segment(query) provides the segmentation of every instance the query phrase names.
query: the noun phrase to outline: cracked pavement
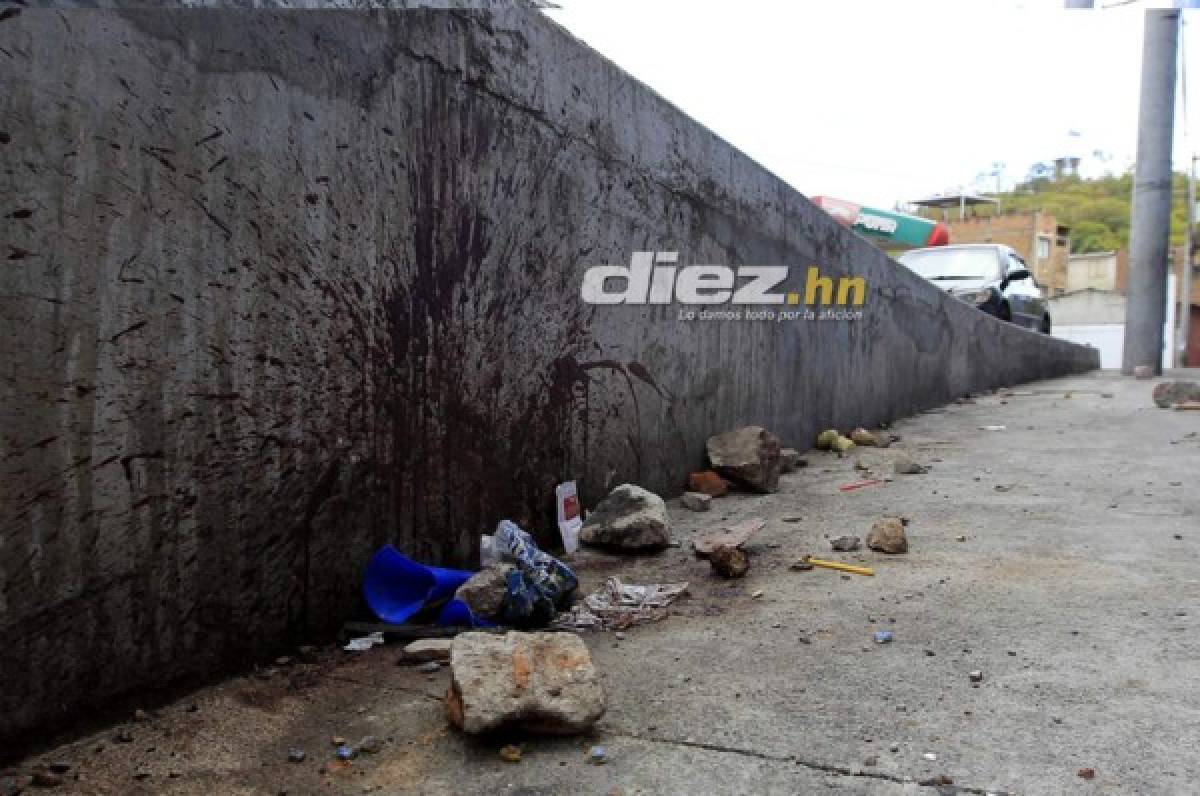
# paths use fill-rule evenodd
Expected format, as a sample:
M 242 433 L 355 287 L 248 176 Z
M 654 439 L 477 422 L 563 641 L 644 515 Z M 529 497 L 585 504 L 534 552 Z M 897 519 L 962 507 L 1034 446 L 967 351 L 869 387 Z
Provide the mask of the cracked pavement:
M 293 794 L 442 793 L 935 793 L 1177 793 L 1196 790 L 1200 728 L 1198 600 L 1200 413 L 1155 409 L 1149 382 L 1098 373 L 1016 387 L 899 421 L 892 428 L 902 439 L 890 449 L 858 449 L 846 458 L 810 450 L 806 467 L 784 477 L 777 495 L 731 494 L 700 514 L 670 503 L 677 546 L 659 555 L 624 557 L 589 552 L 576 559 L 586 589 L 615 573 L 632 582 L 689 580 L 691 587 L 665 620 L 625 631 L 584 633 L 609 694 L 609 709 L 589 737 L 551 738 L 512 735 L 470 739 L 446 726 L 441 707 L 449 676 L 397 665 L 398 644 L 352 655 L 325 649 L 319 661 L 233 679 L 149 710 L 149 721 L 125 724 L 134 741 L 116 744 L 112 726 L 20 764 L 60 760 L 72 764 L 63 793 Z M 690 537 L 756 515 L 767 525 L 748 545 L 752 568 L 744 580 L 721 581 L 690 553 Z M 828 539 L 848 533 L 865 538 L 872 522 L 885 515 L 908 516 L 909 554 L 832 553 Z M 856 460 L 882 476 L 899 450 L 932 467 L 932 471 L 845 493 L 838 486 L 863 477 Z M 875 568 L 875 578 L 787 568 L 805 552 Z M 383 749 L 341 768 L 333 760 L 332 735 L 353 743 L 367 734 L 384 739 Z M 505 763 L 496 752 L 506 742 L 523 746 L 521 763 Z M 588 764 L 591 745 L 604 744 L 610 762 Z M 875 645 L 872 632 L 892 629 L 895 642 Z M 292 747 L 306 750 L 305 763 L 287 762 Z M 967 678 L 972 669 L 984 672 L 977 688 Z M 942 776 L 954 784 L 924 786 Z

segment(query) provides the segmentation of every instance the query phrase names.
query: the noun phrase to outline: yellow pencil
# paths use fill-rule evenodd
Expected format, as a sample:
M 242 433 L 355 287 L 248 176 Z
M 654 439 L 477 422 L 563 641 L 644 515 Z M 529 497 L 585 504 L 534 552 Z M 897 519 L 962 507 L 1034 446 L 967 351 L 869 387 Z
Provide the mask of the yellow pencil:
M 836 570 L 843 571 L 866 576 L 874 576 L 874 571 L 870 568 L 855 566 L 838 562 L 819 559 L 808 556 L 805 556 L 803 560 L 811 565 Z

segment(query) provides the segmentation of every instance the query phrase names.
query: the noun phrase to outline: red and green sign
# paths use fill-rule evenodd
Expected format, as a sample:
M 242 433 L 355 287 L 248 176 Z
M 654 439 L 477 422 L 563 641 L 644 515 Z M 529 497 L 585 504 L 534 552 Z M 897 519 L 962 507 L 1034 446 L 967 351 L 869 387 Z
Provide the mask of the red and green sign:
M 949 230 L 943 223 L 902 213 L 880 210 L 829 197 L 814 197 L 813 202 L 843 224 L 864 235 L 890 243 L 911 247 L 923 247 L 945 245 L 949 242 Z

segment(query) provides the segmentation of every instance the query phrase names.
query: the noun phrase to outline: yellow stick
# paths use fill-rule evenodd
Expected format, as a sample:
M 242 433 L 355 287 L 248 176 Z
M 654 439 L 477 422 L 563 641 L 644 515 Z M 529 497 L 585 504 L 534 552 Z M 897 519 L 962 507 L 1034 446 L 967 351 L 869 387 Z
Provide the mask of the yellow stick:
M 812 565 L 825 568 L 853 573 L 866 576 L 874 576 L 874 571 L 869 568 L 850 565 L 839 562 L 825 560 L 814 558 L 806 555 L 803 560 Z

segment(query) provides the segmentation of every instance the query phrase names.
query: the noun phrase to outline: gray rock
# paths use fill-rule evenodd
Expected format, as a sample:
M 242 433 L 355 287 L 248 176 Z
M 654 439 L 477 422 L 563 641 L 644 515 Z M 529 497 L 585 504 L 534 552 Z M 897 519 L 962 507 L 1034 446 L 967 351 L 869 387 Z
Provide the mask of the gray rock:
M 451 658 L 452 683 L 446 700 L 447 717 L 451 723 L 471 734 L 487 732 L 504 726 L 555 734 L 575 734 L 587 731 L 603 714 L 606 708 L 606 696 L 587 648 L 579 637 L 572 633 L 532 633 L 510 632 L 504 635 L 469 632 L 455 637 Z
M 1190 402 L 1200 401 L 1200 384 L 1189 381 L 1168 381 L 1157 384 L 1152 392 L 1153 402 L 1160 408 L 1169 408 L 1175 405 Z
M 633 484 L 622 484 L 614 489 L 588 516 L 580 530 L 579 539 L 585 544 L 612 547 L 629 550 L 645 550 L 662 549 L 669 544 L 670 521 L 665 502 L 657 495 Z
M 453 638 L 442 638 L 440 639 L 421 639 L 408 644 L 403 651 L 404 662 L 415 663 L 434 661 L 449 661 Z
M 458 588 L 454 597 L 465 602 L 476 616 L 490 620 L 497 618 L 501 611 L 506 589 L 505 580 L 514 567 L 510 564 L 501 563 L 492 565 L 476 573 Z
M 709 495 L 697 492 L 685 492 L 681 498 L 681 503 L 684 507 L 694 511 L 702 512 L 710 509 L 713 498 Z
M 919 464 L 908 455 L 902 453 L 895 458 L 893 463 L 894 471 L 898 474 L 923 474 L 928 472 L 928 467 Z
M 867 538 L 867 546 L 873 550 L 894 554 L 907 553 L 908 545 L 903 519 L 896 517 L 887 517 L 873 524 Z
M 831 546 L 834 551 L 843 552 L 857 551 L 860 547 L 861 541 L 859 537 L 850 535 L 844 535 L 831 540 Z
M 768 493 L 777 491 L 781 466 L 781 447 L 778 439 L 763 427 L 749 426 L 710 437 L 707 441 L 707 453 L 713 468 L 720 474 L 758 492 Z

